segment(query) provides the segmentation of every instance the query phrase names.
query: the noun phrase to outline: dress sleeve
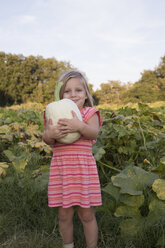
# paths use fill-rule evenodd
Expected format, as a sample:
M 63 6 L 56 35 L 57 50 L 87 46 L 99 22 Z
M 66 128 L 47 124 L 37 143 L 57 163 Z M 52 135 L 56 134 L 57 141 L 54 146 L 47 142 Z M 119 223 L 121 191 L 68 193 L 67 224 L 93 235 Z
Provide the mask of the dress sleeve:
M 100 113 L 99 110 L 92 107 L 88 107 L 86 110 L 85 114 L 84 115 L 83 121 L 86 123 L 95 113 L 98 115 L 99 123 L 99 128 L 101 128 L 102 124 L 102 118 Z

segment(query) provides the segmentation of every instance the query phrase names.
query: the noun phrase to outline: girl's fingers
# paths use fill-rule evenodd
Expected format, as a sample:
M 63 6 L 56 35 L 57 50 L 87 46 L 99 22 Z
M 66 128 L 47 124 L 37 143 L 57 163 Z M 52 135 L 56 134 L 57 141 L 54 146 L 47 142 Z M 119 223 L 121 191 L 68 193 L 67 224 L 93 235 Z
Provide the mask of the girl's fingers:
M 61 132 L 60 137 L 63 137 L 67 135 L 69 133 L 65 132 Z
M 73 119 L 76 115 L 76 114 L 72 109 L 71 113 L 72 112 Z
M 73 110 L 71 111 L 72 113 L 73 118 L 78 118 L 75 112 Z
M 59 119 L 58 124 L 61 125 L 66 125 L 67 121 L 66 119 Z
M 60 133 L 65 134 L 69 133 L 68 132 L 68 130 L 66 129 L 64 130 L 60 130 Z
M 53 125 L 53 122 L 51 118 L 50 118 L 48 122 L 49 125 Z

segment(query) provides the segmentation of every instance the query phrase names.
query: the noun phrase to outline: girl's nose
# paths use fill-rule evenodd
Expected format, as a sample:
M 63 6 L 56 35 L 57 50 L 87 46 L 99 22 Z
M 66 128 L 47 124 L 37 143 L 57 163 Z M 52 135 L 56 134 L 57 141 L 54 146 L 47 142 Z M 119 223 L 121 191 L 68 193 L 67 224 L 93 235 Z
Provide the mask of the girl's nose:
M 75 91 L 71 91 L 71 95 L 73 98 L 76 94 L 76 92 Z

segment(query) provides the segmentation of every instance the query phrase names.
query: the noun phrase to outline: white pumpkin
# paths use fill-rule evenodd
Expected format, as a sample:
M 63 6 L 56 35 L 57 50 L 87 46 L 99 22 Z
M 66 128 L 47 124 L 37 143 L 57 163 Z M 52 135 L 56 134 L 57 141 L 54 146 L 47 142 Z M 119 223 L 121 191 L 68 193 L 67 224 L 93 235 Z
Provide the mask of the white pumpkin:
M 53 125 L 57 125 L 58 120 L 61 118 L 66 118 L 71 119 L 73 118 L 72 113 L 71 111 L 73 110 L 76 114 L 80 121 L 81 120 L 82 122 L 82 117 L 80 112 L 77 106 L 72 100 L 68 99 L 61 99 L 63 100 L 56 101 L 51 103 L 47 105 L 45 112 L 46 118 L 47 123 L 51 117 L 53 124 Z M 64 137 L 56 140 L 59 141 L 57 142 L 68 144 L 72 143 L 81 137 L 79 132 L 71 132 L 73 133 L 69 133 Z

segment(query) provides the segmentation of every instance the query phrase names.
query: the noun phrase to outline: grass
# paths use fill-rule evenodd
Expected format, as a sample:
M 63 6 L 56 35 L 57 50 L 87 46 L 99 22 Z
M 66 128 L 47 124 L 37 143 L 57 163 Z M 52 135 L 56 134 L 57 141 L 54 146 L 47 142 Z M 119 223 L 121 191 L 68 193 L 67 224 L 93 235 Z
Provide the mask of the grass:
M 0 242 L 0 247 L 9 248 L 9 247 L 16 248 L 22 247 L 27 248 L 50 248 L 58 248 L 62 246 L 62 242 L 60 238 L 55 235 L 54 233 L 50 234 L 43 232 L 39 233 L 38 231 L 24 230 L 17 230 L 16 228 L 15 233 L 7 238 L 8 239 L 1 243 Z
M 17 248 L 21 247 L 28 248 L 62 248 L 62 240 L 58 229 L 57 208 L 48 208 L 47 203 L 47 188 L 40 192 L 36 190 L 31 180 L 23 179 L 20 185 L 20 178 L 14 177 L 10 182 L 5 180 L 1 181 L 0 188 L 0 199 L 4 199 L 0 203 L 0 248 Z M 98 248 L 154 248 L 160 233 L 160 228 L 155 228 L 137 238 L 133 240 L 125 240 L 121 237 L 119 225 L 120 223 L 120 218 L 114 217 L 106 205 L 106 195 L 103 193 L 103 207 L 96 207 L 96 214 L 99 230 L 99 235 Z M 74 221 L 74 234 L 75 248 L 86 248 L 82 225 L 75 210 Z
M 8 233 L 5 240 L 0 241 L 0 248 L 17 248 L 21 247 L 28 248 L 62 248 L 62 242 L 61 238 L 59 234 L 58 227 L 52 229 L 51 234 L 44 231 L 32 230 L 26 229 L 22 229 L 18 226 L 13 228 L 13 232 Z M 110 219 L 109 217 L 104 227 L 100 224 L 98 219 L 99 227 L 99 238 L 98 247 L 101 248 L 156 248 L 155 241 L 158 235 L 158 231 L 153 230 L 138 238 L 133 240 L 124 240 L 120 237 L 119 230 L 118 226 L 115 220 L 112 217 L 110 222 L 108 222 Z M 75 236 L 74 240 L 75 244 L 75 248 L 86 248 L 85 240 L 84 237 L 82 227 L 79 221 L 77 223 L 74 219 L 75 227 Z M 110 228 L 105 231 L 105 226 Z

